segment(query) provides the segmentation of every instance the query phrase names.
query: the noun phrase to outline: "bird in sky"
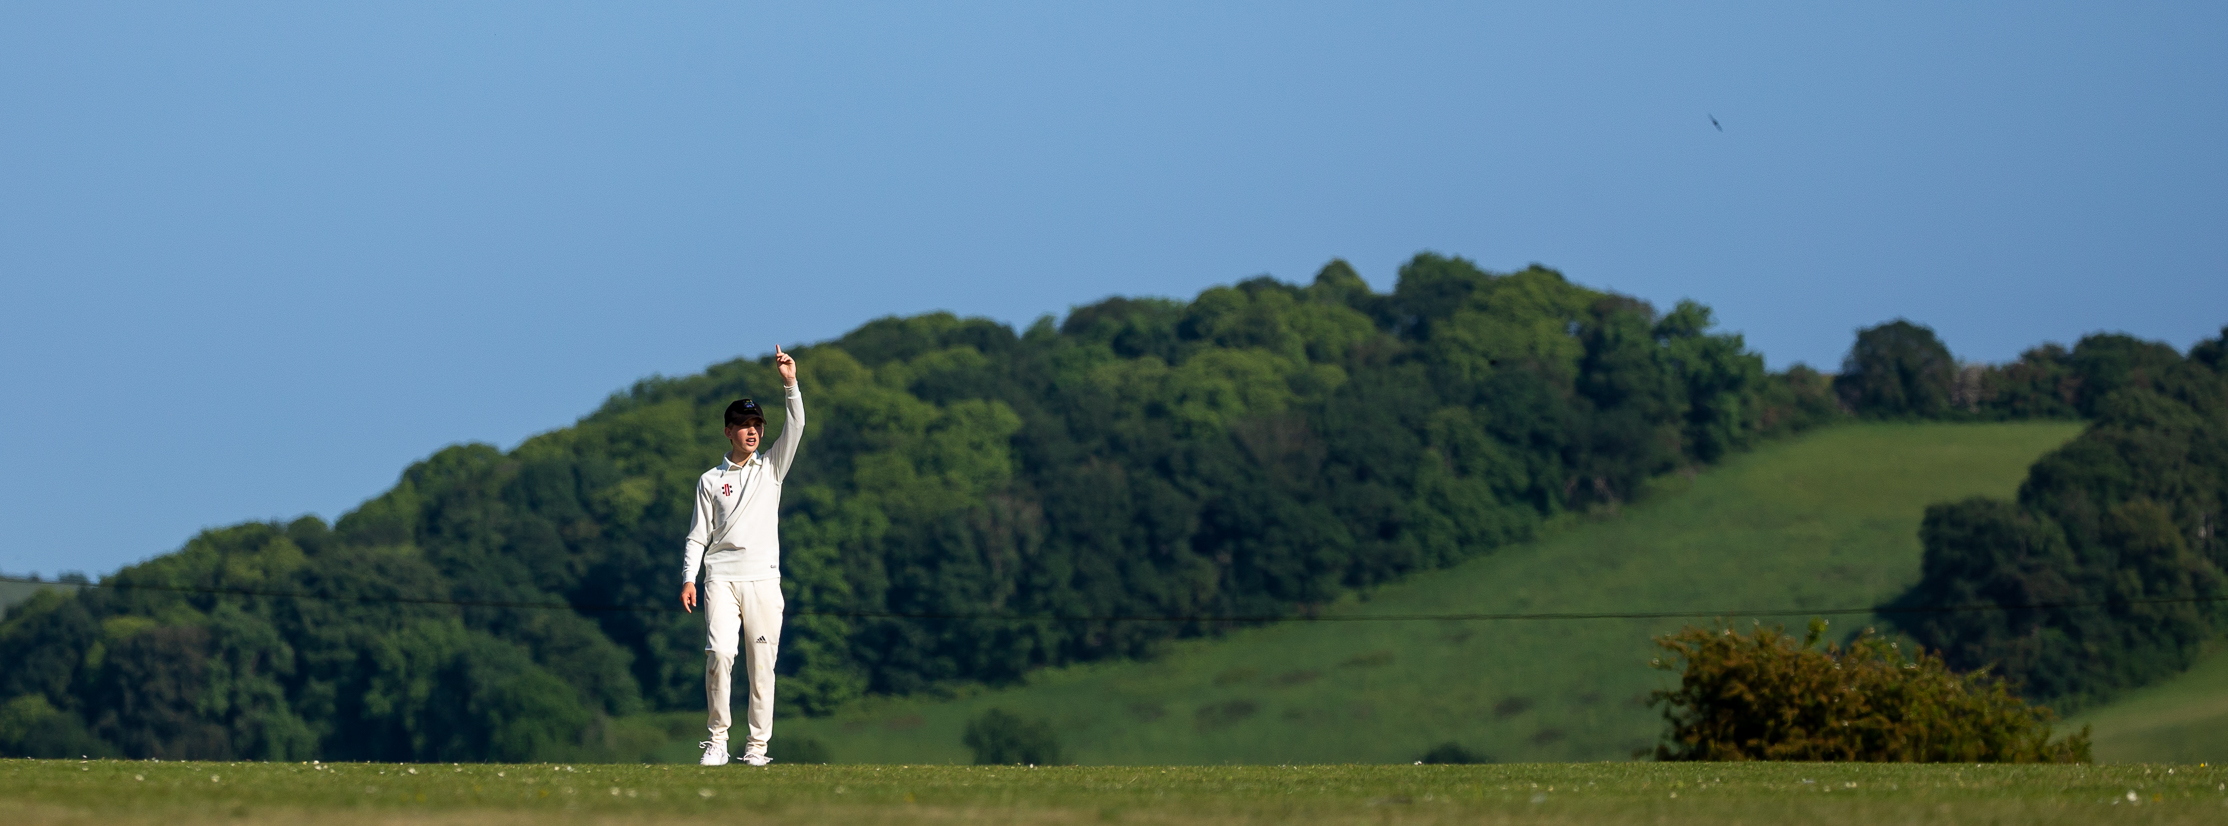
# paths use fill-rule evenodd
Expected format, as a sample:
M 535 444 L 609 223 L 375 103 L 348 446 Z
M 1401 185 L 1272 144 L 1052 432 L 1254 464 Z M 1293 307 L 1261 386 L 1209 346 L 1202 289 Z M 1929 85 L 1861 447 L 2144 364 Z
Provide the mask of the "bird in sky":
M 1709 114 L 1708 116 L 1711 123 L 1718 131 L 1722 132 L 1723 130 L 1722 126 L 1714 116 L 1714 114 Z

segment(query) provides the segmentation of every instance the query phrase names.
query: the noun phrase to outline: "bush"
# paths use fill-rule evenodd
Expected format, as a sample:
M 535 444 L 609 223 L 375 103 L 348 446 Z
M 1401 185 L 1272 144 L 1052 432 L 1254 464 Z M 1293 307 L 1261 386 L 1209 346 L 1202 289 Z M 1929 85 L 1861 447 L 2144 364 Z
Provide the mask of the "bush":
M 770 741 L 768 754 L 776 763 L 793 764 L 828 764 L 833 762 L 830 750 L 822 741 L 811 737 L 797 737 L 793 736 Z
M 1494 762 L 1490 757 L 1470 750 L 1453 741 L 1448 741 L 1432 748 L 1421 756 L 1419 762 L 1426 764 L 1477 764 Z
M 1867 631 L 1847 646 L 1816 646 L 1827 624 L 1814 618 L 1808 638 L 1799 643 L 1780 628 L 1755 627 L 1749 634 L 1690 627 L 1655 640 L 1673 656 L 1653 663 L 1658 668 L 1684 671 L 1678 690 L 1654 692 L 1650 702 L 1662 704 L 1670 730 L 1655 752 L 1658 760 L 1766 760 L 1918 762 L 2086 762 L 2091 758 L 2088 728 L 2053 742 L 2050 709 L 2030 706 L 2010 693 L 2002 679 L 1980 671 L 1961 675 L 1951 671 L 1939 655 L 1921 651 L 1916 659 L 1906 658 L 1897 645 Z
M 976 717 L 966 725 L 963 743 L 973 751 L 975 765 L 1058 765 L 1066 763 L 1056 734 L 1048 721 L 1024 718 L 994 707 Z

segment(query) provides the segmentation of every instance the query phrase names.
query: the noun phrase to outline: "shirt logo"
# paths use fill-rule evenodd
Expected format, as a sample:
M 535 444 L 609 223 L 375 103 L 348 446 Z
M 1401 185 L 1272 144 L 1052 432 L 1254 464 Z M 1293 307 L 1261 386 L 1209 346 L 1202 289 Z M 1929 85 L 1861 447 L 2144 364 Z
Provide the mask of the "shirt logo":
M 722 484 L 721 495 L 725 496 L 732 495 L 732 484 Z
M 763 636 L 756 637 L 755 643 L 759 643 L 762 644 L 767 642 L 767 638 Z

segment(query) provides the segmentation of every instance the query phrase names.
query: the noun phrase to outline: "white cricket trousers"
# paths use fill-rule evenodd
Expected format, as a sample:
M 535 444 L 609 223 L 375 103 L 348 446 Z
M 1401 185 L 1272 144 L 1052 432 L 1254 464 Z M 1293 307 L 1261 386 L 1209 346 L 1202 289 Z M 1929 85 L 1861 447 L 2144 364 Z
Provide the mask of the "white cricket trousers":
M 732 722 L 730 707 L 730 686 L 738 645 L 742 645 L 749 691 L 748 706 L 748 736 L 743 754 L 764 754 L 771 734 L 775 696 L 775 664 L 785 608 L 779 578 L 742 582 L 705 582 L 707 635 L 705 678 L 709 732 L 713 741 L 726 741 Z

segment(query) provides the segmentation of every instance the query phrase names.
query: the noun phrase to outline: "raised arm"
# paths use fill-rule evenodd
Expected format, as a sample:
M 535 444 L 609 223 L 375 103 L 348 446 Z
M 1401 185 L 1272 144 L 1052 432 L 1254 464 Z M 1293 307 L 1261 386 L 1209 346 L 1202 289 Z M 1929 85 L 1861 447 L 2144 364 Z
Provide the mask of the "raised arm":
M 784 381 L 784 395 L 785 417 L 781 432 L 767 453 L 766 459 L 777 480 L 785 478 L 801 440 L 807 419 L 796 377 L 796 363 L 793 357 L 781 351 L 777 344 L 776 366 Z

